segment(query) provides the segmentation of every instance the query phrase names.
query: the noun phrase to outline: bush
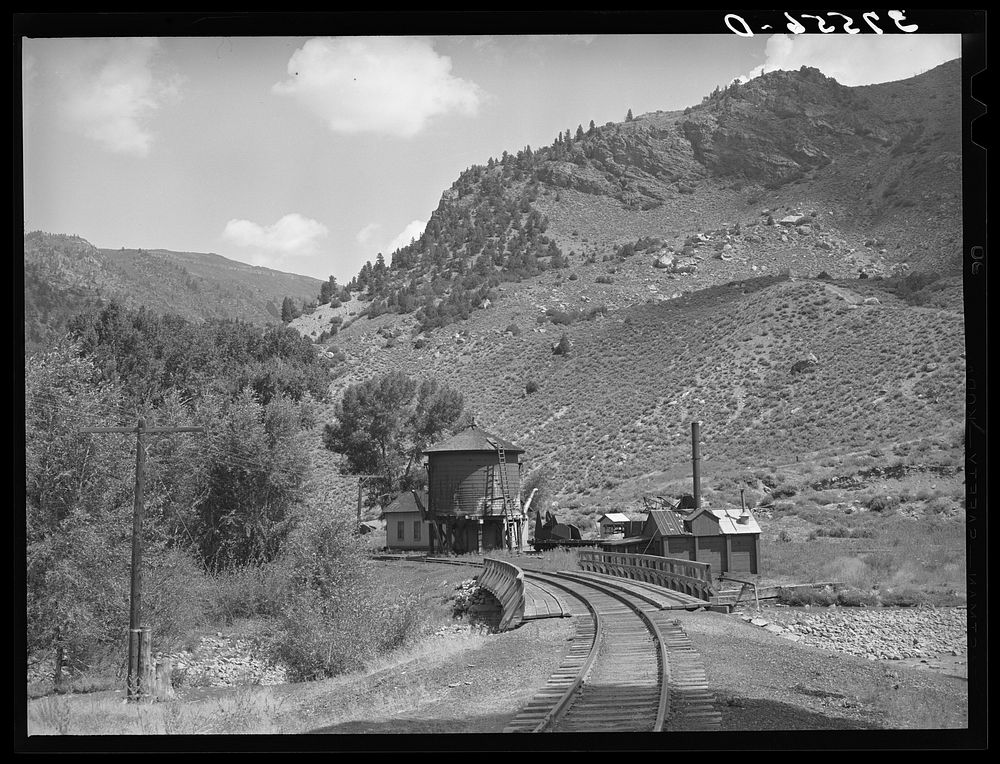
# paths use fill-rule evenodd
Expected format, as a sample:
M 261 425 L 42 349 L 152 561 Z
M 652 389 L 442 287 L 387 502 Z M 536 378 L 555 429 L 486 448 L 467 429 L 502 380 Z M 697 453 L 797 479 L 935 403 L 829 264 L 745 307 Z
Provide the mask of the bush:
M 208 607 L 209 614 L 213 621 L 229 624 L 241 619 L 263 616 L 275 616 L 280 612 L 283 600 L 283 583 L 280 578 L 280 572 L 275 565 L 247 565 L 213 576 L 210 580 L 212 585 Z
M 839 605 L 850 607 L 869 607 L 877 605 L 879 601 L 877 594 L 874 592 L 867 592 L 856 589 L 845 589 L 837 592 L 837 601 Z
M 899 501 L 898 497 L 883 495 L 878 495 L 871 498 L 867 503 L 867 508 L 872 511 L 887 514 L 891 513 L 897 509 L 899 505 Z
M 520 335 L 521 331 L 520 327 L 515 323 L 511 323 L 506 327 L 505 332 L 510 334 L 516 336 Z
M 900 590 L 887 590 L 880 593 L 880 600 L 883 606 L 890 607 L 915 607 L 925 604 L 926 599 L 926 595 L 918 590 L 907 587 Z
M 337 516 L 315 508 L 302 517 L 291 535 L 280 562 L 284 581 L 280 613 L 270 640 L 275 656 L 288 666 L 293 682 L 334 676 L 363 667 L 374 656 L 405 645 L 423 631 L 419 598 L 380 589 L 362 549 L 355 543 L 352 520 L 348 512 Z
M 571 344 L 566 334 L 564 333 L 557 344 L 553 348 L 552 352 L 556 355 L 562 355 L 564 356 L 569 355 L 571 348 Z
M 793 589 L 778 587 L 777 598 L 779 603 L 792 606 L 829 606 L 837 603 L 838 595 L 830 589 Z
M 525 386 L 525 390 L 527 394 L 532 394 L 536 392 L 539 388 L 538 383 L 534 380 L 529 380 Z
M 613 279 L 609 276 L 603 274 L 595 277 L 595 283 L 606 284 L 613 284 Z

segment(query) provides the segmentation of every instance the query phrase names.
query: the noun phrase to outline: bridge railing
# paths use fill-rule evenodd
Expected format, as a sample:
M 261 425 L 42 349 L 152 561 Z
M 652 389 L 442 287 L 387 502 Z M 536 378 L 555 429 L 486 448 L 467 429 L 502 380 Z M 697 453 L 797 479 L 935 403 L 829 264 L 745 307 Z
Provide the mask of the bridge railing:
M 709 601 L 718 593 L 712 582 L 711 567 L 708 563 L 649 555 L 601 551 L 583 550 L 579 552 L 578 561 L 580 568 L 585 571 L 601 573 L 654 584 Z
M 502 610 L 499 630 L 504 631 L 517 627 L 523 621 L 525 608 L 524 575 L 520 568 L 508 562 L 491 558 L 485 558 L 483 571 L 478 577 L 478 584 L 492 593 L 501 604 Z

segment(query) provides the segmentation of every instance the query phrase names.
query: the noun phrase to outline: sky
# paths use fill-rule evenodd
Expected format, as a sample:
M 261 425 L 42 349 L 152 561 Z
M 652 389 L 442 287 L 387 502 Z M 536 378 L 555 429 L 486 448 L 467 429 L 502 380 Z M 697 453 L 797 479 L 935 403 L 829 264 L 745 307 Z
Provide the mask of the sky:
M 771 70 L 813 66 L 847 86 L 904 79 L 961 56 L 960 35 L 730 34 L 716 34 L 497 35 L 305 37 L 22 38 L 24 230 L 78 235 L 100 248 L 137 248 L 216 253 L 241 262 L 346 283 L 381 251 L 389 261 L 392 252 L 419 235 L 444 192 L 464 169 L 509 152 L 550 145 L 557 133 L 654 111 L 696 106 L 712 89 Z

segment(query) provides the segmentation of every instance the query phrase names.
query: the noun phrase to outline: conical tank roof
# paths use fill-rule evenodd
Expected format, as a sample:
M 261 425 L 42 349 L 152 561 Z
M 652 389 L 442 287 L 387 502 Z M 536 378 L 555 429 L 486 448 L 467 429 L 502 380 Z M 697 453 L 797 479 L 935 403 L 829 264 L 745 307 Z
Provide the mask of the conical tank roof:
M 465 451 L 496 451 L 497 447 L 501 447 L 508 452 L 523 453 L 524 449 L 471 424 L 469 427 L 450 437 L 425 449 L 423 453 L 427 454 L 434 453 Z

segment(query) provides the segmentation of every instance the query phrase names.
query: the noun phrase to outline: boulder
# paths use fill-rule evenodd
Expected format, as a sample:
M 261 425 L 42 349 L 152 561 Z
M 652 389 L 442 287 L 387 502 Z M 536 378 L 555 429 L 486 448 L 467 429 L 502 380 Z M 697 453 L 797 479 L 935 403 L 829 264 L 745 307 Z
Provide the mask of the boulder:
M 811 226 L 807 225 L 799 225 L 796 229 L 797 233 L 804 236 L 811 234 L 812 230 Z
M 673 256 L 668 254 L 664 254 L 654 259 L 653 264 L 654 268 L 667 269 L 672 269 L 675 265 L 675 260 Z
M 781 219 L 779 224 L 786 226 L 797 226 L 810 223 L 811 219 L 807 216 L 799 214 L 792 214 Z

